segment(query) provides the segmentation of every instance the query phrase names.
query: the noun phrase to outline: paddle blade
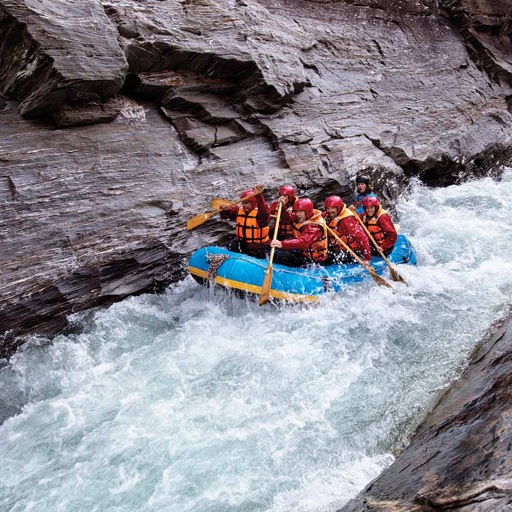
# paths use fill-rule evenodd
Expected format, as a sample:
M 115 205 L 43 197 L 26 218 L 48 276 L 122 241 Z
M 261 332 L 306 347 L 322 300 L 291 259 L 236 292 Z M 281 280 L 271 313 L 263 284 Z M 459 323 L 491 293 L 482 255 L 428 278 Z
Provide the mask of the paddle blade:
M 405 284 L 407 284 L 405 281 L 391 264 L 381 249 L 379 247 L 379 253 L 387 265 L 389 269 L 392 280 L 396 282 L 401 282 Z
M 266 303 L 269 299 L 272 280 L 273 269 L 271 263 L 267 268 L 260 296 L 259 303 L 260 306 Z
M 405 283 L 406 284 L 405 280 L 402 277 L 391 265 L 387 265 L 389 266 L 390 273 L 393 280 L 393 281 Z
M 376 273 L 373 269 L 374 268 L 370 268 L 369 271 L 369 272 L 374 280 L 380 285 L 388 287 L 393 289 L 393 287 L 383 278 Z
M 201 225 L 212 217 L 219 212 L 217 211 L 213 211 L 215 212 L 210 212 L 201 214 L 188 220 L 187 223 L 187 230 L 191 230 Z
M 211 207 L 217 210 L 220 209 L 221 206 L 225 204 L 230 204 L 231 202 L 232 201 L 222 198 L 213 198 L 211 201 Z

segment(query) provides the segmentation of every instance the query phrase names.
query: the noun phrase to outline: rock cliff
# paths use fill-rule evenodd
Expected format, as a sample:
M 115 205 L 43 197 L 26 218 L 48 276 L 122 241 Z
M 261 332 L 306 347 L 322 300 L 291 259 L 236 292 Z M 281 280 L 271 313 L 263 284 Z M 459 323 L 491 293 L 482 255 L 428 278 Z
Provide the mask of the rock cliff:
M 14 351 L 19 335 L 30 332 L 53 333 L 65 326 L 68 313 L 101 304 L 107 304 L 132 294 L 158 289 L 183 275 L 183 261 L 193 248 L 221 239 L 227 232 L 223 223 L 213 221 L 189 234 L 184 228 L 187 218 L 208 209 L 211 196 L 232 197 L 261 181 L 271 197 L 281 183 L 291 183 L 315 199 L 335 191 L 349 198 L 355 174 L 362 171 L 371 174 L 382 197 L 391 204 L 411 175 L 431 184 L 453 183 L 469 175 L 496 173 L 501 164 L 510 162 L 512 117 L 510 112 L 512 57 L 510 50 L 510 2 L 475 0 L 180 0 L 66 0 L 0 0 L 0 192 L 2 255 L 0 278 L 0 326 L 3 356 Z
M 448 510 L 459 512 L 504 512 L 512 510 L 512 417 L 511 413 L 512 393 L 512 321 L 508 320 L 498 327 L 475 354 L 470 365 L 461 378 L 441 399 L 427 419 L 418 429 L 411 443 L 400 455 L 397 460 L 364 490 L 360 497 L 350 501 L 340 512 L 427 512 Z

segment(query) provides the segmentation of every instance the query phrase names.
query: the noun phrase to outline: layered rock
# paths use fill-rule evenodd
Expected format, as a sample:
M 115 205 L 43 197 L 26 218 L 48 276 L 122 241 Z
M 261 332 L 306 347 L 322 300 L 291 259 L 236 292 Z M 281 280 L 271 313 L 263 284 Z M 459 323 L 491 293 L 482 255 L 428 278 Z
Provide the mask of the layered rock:
M 184 0 L 177 2 L 122 0 L 111 1 L 0 0 L 0 90 L 3 96 L 0 117 L 0 233 L 3 245 L 0 278 L 0 330 L 4 335 L 3 354 L 9 354 L 19 342 L 15 336 L 29 332 L 55 333 L 65 324 L 68 313 L 117 300 L 134 293 L 157 289 L 183 276 L 186 257 L 196 247 L 221 240 L 231 229 L 214 220 L 188 234 L 184 227 L 188 218 L 208 209 L 212 196 L 232 198 L 261 181 L 271 197 L 285 181 L 317 200 L 336 191 L 349 201 L 354 177 L 359 171 L 372 175 L 380 195 L 391 205 L 411 175 L 433 184 L 455 183 L 469 174 L 492 174 L 511 159 L 510 64 L 507 2 L 390 0 L 329 1 L 317 0 Z
M 400 455 L 395 462 L 365 489 L 359 497 L 349 502 L 340 512 L 427 512 L 448 510 L 459 512 L 477 512 L 506 511 L 512 509 L 512 417 L 510 405 L 512 401 L 512 320 L 501 325 L 476 353 L 461 379 L 444 395 L 427 419 L 418 429 L 410 444 Z
M 20 100 L 20 113 L 26 117 L 50 116 L 60 126 L 112 121 L 120 110 L 115 98 L 123 84 L 127 68 L 126 60 L 116 38 L 117 33 L 107 17 L 99 1 L 61 0 L 46 2 L 3 0 L 0 4 L 0 90 L 4 95 Z

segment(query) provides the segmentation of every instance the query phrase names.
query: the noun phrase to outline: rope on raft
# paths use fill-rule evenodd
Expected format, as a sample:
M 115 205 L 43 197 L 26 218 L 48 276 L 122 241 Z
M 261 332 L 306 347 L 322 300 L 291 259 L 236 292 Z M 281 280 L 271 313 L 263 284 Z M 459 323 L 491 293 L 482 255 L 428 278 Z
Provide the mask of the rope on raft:
M 209 264 L 210 263 L 207 275 L 209 281 L 212 282 L 214 281 L 217 274 L 217 270 L 223 262 L 229 258 L 229 255 L 223 254 L 207 254 L 206 258 Z

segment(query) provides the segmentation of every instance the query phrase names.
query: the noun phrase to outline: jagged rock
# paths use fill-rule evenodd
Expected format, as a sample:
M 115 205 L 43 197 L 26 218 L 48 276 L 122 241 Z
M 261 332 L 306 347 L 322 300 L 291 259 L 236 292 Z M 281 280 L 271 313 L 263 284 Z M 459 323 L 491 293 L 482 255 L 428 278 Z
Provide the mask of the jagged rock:
M 63 114 L 62 109 L 68 109 L 72 106 L 82 108 L 90 104 L 101 105 L 113 99 L 122 86 L 127 69 L 126 61 L 117 41 L 117 35 L 105 14 L 100 2 L 95 0 L 43 0 L 37 3 L 20 0 L 1 0 L 0 5 L 0 91 L 5 95 L 20 100 L 20 113 L 27 117 L 50 116 L 55 115 L 61 125 L 71 116 L 71 124 L 76 124 L 79 117 Z M 102 110 L 90 108 L 85 121 L 90 123 L 96 111 L 100 122 L 104 120 Z
M 103 122 L 107 123 L 113 121 L 119 113 L 121 108 L 121 101 L 117 98 L 101 103 L 93 103 L 91 102 L 86 105 L 80 106 L 63 105 L 57 108 L 52 115 L 52 119 L 59 128 L 66 127 L 98 123 Z
M 190 92 L 188 93 L 177 93 L 173 91 L 162 99 L 162 104 L 165 108 L 180 112 L 184 112 L 213 125 L 225 123 L 240 117 L 229 103 L 218 96 L 201 93 Z
M 473 358 L 468 368 L 459 380 L 441 399 L 430 415 L 418 429 L 410 444 L 391 465 L 356 498 L 343 507 L 340 512 L 387 512 L 404 511 L 427 512 L 447 510 L 459 512 L 479 512 L 506 511 L 512 509 L 512 418 L 509 405 L 512 401 L 512 318 L 508 318 L 483 345 Z
M 461 33 L 465 38 L 468 44 L 468 48 L 475 61 L 486 70 L 493 79 L 499 82 L 503 81 L 510 83 L 512 76 L 512 50 L 510 16 L 512 6 L 507 2 L 495 2 L 491 4 L 484 0 L 440 0 L 440 6 L 457 26 Z

